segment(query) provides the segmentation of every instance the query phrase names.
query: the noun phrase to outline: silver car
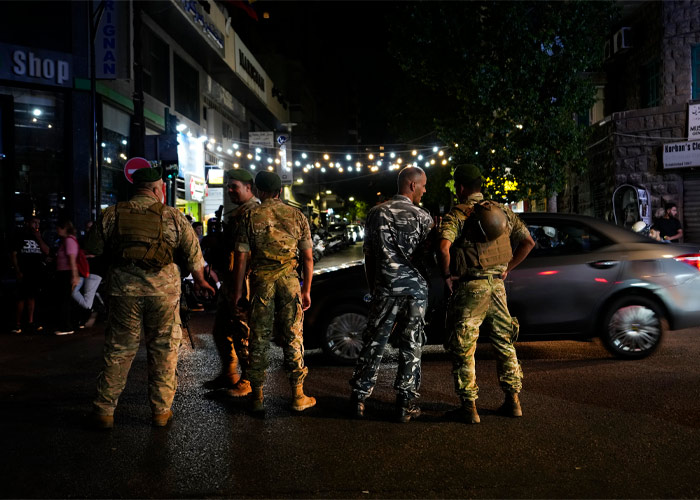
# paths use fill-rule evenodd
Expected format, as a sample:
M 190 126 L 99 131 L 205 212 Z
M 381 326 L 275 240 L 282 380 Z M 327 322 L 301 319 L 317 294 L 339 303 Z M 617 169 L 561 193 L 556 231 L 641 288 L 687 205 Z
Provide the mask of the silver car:
M 653 353 L 667 330 L 700 326 L 700 245 L 660 243 L 626 229 L 586 216 L 544 213 L 520 213 L 537 245 L 521 265 L 508 275 L 506 283 L 510 313 L 517 317 L 521 326 L 520 340 L 587 339 L 598 335 L 608 350 L 618 357 L 632 359 L 641 358 Z M 307 348 L 320 347 L 335 361 L 350 363 L 356 359 L 362 346 L 361 334 L 367 320 L 367 289 L 361 260 L 338 269 L 317 273 L 312 284 L 312 307 L 305 315 L 305 344 Z M 445 296 L 440 273 L 433 269 L 430 278 L 430 301 L 426 318 L 428 343 L 441 344 L 445 336 Z

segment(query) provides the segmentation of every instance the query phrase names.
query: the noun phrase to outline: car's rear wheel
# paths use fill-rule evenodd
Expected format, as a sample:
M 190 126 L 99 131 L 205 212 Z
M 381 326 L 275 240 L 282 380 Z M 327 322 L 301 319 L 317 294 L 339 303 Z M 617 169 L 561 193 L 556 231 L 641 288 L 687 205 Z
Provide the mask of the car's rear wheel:
M 613 354 L 618 357 L 628 359 L 639 359 L 650 355 L 659 345 L 663 336 L 668 329 L 668 323 L 658 304 L 647 298 L 638 296 L 620 298 L 609 306 L 602 327 L 601 338 L 605 347 Z
M 325 354 L 334 362 L 342 364 L 354 364 L 358 358 L 363 345 L 362 334 L 367 324 L 367 309 L 357 306 L 347 306 L 334 309 L 326 316 L 322 332 L 322 348 Z

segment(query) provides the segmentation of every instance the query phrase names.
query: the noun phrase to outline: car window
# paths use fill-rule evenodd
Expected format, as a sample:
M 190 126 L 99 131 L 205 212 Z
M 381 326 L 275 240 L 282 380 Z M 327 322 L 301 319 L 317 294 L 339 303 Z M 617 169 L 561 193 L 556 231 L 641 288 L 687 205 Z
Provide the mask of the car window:
M 596 250 L 612 244 L 612 241 L 584 224 L 564 221 L 550 221 L 527 224 L 532 237 L 535 242 L 535 246 L 531 253 L 532 256 L 572 255 L 585 253 Z

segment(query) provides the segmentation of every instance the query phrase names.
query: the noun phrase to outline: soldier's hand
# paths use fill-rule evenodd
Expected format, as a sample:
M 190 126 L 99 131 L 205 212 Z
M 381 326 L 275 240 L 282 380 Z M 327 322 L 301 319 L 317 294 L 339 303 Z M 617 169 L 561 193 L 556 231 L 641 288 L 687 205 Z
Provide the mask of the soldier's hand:
M 303 311 L 305 311 L 310 308 L 311 302 L 310 293 L 303 293 L 303 291 L 301 295 L 302 301 L 302 307 Z
M 216 290 L 206 281 L 203 280 L 200 282 L 195 283 L 198 285 L 200 289 L 206 291 L 207 295 L 213 296 L 216 294 Z
M 455 278 L 451 276 L 444 278 L 445 285 L 448 289 L 450 296 L 453 292 L 453 282 L 456 278 Z

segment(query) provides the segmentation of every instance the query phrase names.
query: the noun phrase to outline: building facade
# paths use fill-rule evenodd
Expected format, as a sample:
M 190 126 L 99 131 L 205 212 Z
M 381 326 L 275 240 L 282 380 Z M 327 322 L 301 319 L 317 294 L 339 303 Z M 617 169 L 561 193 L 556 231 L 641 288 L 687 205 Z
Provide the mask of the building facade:
M 652 221 L 655 212 L 667 203 L 677 203 L 686 241 L 700 242 L 700 150 L 690 155 L 696 158 L 679 167 L 669 158 L 667 150 L 670 144 L 680 143 L 692 148 L 692 116 L 689 111 L 700 97 L 700 4 L 692 1 L 649 1 L 641 3 L 627 2 L 621 23 L 604 44 L 604 75 L 599 75 L 599 102 L 592 112 L 593 137 L 588 148 L 589 170 L 585 176 L 572 175 L 565 192 L 559 196 L 559 210 L 585 214 L 613 221 L 629 227 L 637 220 Z

